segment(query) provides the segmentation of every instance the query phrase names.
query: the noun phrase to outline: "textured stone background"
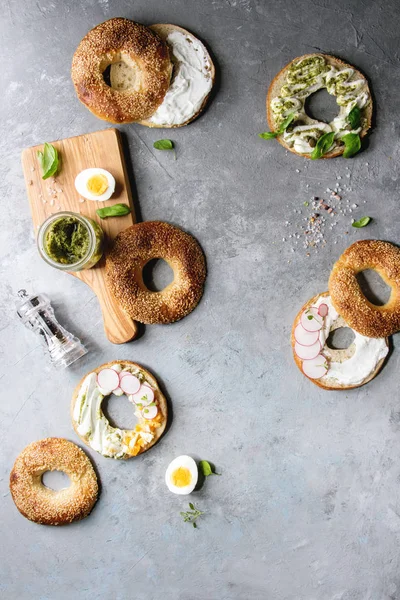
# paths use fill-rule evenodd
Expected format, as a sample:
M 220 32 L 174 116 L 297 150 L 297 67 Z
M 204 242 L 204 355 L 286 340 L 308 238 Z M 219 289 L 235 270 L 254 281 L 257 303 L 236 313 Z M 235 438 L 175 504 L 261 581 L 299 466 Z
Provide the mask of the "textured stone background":
M 366 387 L 347 393 L 324 392 L 306 380 L 294 366 L 289 341 L 291 322 L 304 301 L 326 288 L 332 262 L 353 241 L 369 236 L 399 242 L 398 180 L 399 140 L 399 4 L 394 0 L 280 1 L 240 0 L 96 1 L 4 0 L 0 34 L 2 67 L 0 188 L 2 212 L 1 243 L 1 472 L 2 528 L 0 550 L 0 594 L 3 599 L 228 600 L 400 600 L 399 550 L 400 536 L 400 406 L 398 394 L 399 352 L 396 346 L 383 372 Z M 28 145 L 105 128 L 76 100 L 69 74 L 72 53 L 89 28 L 112 16 L 127 16 L 144 23 L 173 22 L 194 31 L 212 47 L 220 75 L 219 89 L 207 112 L 189 127 L 166 134 L 176 142 L 179 159 L 152 149 L 152 142 L 165 134 L 134 125 L 121 128 L 132 164 L 137 195 L 143 219 L 163 219 L 182 226 L 198 236 L 208 258 L 209 275 L 203 302 L 189 317 L 174 325 L 148 327 L 140 341 L 114 348 L 104 337 L 99 307 L 90 289 L 75 279 L 46 266 L 37 254 L 20 163 L 20 151 Z M 32 524 L 19 515 L 8 492 L 8 475 L 16 456 L 29 442 L 48 436 L 64 436 L 78 443 L 70 422 L 69 403 L 74 385 L 88 369 L 116 358 L 129 358 L 148 366 L 164 384 L 175 408 L 172 427 L 162 442 L 145 456 L 126 462 L 113 462 L 91 452 L 103 486 L 100 499 L 90 518 L 61 530 Z M 333 53 L 360 67 L 372 81 L 377 110 L 376 125 L 366 150 L 354 159 L 310 162 L 285 152 L 277 143 L 260 141 L 256 133 L 265 130 L 265 94 L 271 78 L 292 58 L 315 49 Z M 35 337 L 16 320 L 14 301 L 21 286 L 51 296 L 59 318 L 91 348 L 89 356 L 74 367 L 56 375 Z M 178 517 L 187 501 L 168 493 L 163 476 L 170 460 L 183 452 L 214 461 L 223 476 L 212 479 L 190 499 L 207 512 L 195 532 Z M 336 228 L 326 228 L 326 247 L 308 252 L 290 238 L 311 211 L 302 204 L 340 181 L 352 189 L 343 194 L 346 202 L 358 204 L 352 215 L 338 215 Z M 351 229 L 350 218 L 372 215 L 374 223 L 364 230 Z

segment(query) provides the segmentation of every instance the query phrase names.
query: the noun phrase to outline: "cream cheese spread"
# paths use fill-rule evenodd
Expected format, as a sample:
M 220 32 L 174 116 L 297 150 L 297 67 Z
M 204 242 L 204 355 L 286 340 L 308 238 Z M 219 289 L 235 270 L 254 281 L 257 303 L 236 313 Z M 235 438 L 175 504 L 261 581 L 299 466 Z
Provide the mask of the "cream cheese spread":
M 355 336 L 354 340 L 349 348 L 349 354 L 352 353 L 351 357 L 340 362 L 336 361 L 332 357 L 329 361 L 329 368 L 328 372 L 321 380 L 332 379 L 336 380 L 339 384 L 348 385 L 356 385 L 362 383 L 368 376 L 374 372 L 379 361 L 387 355 L 389 350 L 385 338 L 368 338 L 351 329 Z M 313 306 L 318 307 L 322 304 L 326 304 L 329 309 L 322 328 L 319 333 L 319 339 L 321 343 L 322 351 L 324 355 L 335 355 L 335 351 L 332 352 L 326 345 L 326 341 L 336 322 L 340 317 L 333 305 L 330 296 L 320 296 Z
M 96 372 L 92 372 L 84 379 L 76 399 L 73 411 L 73 419 L 76 424 L 79 435 L 87 439 L 87 443 L 96 451 L 106 457 L 119 458 L 124 458 L 135 455 L 134 449 L 138 440 L 142 439 L 146 444 L 151 442 L 154 437 L 150 424 L 143 421 L 140 411 L 137 407 L 134 413 L 138 420 L 139 424 L 134 430 L 123 430 L 111 426 L 101 409 L 101 404 L 106 394 L 98 385 Z M 143 375 L 139 370 L 129 369 L 124 369 L 132 373 L 145 382 Z M 117 372 L 121 372 L 123 366 L 116 364 L 112 366 Z M 123 395 L 119 391 L 117 389 L 117 395 Z M 146 380 L 146 385 L 151 385 Z
M 283 140 L 295 149 L 299 154 L 308 154 L 312 152 L 319 137 L 324 133 L 335 132 L 335 139 L 332 149 L 340 142 L 340 138 L 349 133 L 358 134 L 362 130 L 361 126 L 355 129 L 351 128 L 348 118 L 350 111 L 356 106 L 361 110 L 371 101 L 367 83 L 365 79 L 354 79 L 355 70 L 349 67 L 339 69 L 332 65 L 329 65 L 324 57 L 320 55 L 306 57 L 293 64 L 287 72 L 286 83 L 282 86 L 280 96 L 271 99 L 271 108 L 278 125 L 290 114 L 294 112 L 296 121 L 303 121 L 302 125 L 295 125 L 291 130 L 283 132 Z M 339 114 L 328 124 L 312 118 L 305 112 L 305 101 L 308 96 L 325 87 L 330 95 L 334 95 L 340 108 Z
M 212 89 L 212 63 L 205 46 L 194 36 L 177 31 L 173 31 L 167 37 L 167 42 L 171 50 L 174 69 L 172 80 L 169 88 L 162 103 L 148 121 L 159 126 L 182 125 L 195 116 Z

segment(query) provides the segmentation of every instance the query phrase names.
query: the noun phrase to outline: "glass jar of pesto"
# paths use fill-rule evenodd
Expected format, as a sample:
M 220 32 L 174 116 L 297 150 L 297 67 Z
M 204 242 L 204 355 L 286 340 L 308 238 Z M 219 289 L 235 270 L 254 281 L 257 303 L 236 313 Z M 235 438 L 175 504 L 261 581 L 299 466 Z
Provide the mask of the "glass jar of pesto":
M 78 271 L 91 268 L 99 261 L 103 253 L 104 233 L 100 226 L 93 220 L 85 216 L 72 212 L 65 211 L 57 213 L 46 219 L 39 229 L 37 243 L 40 255 L 49 265 L 62 270 L 71 271 Z

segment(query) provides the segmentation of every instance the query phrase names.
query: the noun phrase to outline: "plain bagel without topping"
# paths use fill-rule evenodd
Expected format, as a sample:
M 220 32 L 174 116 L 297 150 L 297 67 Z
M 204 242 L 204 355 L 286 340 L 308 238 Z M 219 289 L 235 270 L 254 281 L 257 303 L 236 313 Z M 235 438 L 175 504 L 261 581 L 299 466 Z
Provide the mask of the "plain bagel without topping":
M 321 158 L 333 158 L 343 154 L 345 147 L 340 141 L 341 136 L 350 133 L 356 133 L 363 139 L 371 125 L 373 105 L 368 83 L 363 74 L 352 66 L 331 55 L 321 54 L 308 54 L 296 58 L 286 65 L 274 78 L 269 88 L 266 102 L 267 118 L 271 131 L 276 131 L 286 116 L 293 112 L 295 113 L 295 120 L 283 134 L 277 136 L 278 141 L 288 150 L 310 159 L 313 148 L 321 135 L 332 131 L 336 132 L 333 147 Z M 337 117 L 329 124 L 310 117 L 305 111 L 305 102 L 308 96 L 325 87 L 329 93 L 335 96 L 340 109 Z M 354 131 L 349 123 L 348 114 L 355 105 L 361 110 L 361 123 Z M 308 63 L 316 60 L 316 65 Z
M 133 319 L 146 324 L 163 323 L 170 323 L 181 319 L 187 315 L 196 307 L 202 296 L 206 275 L 205 257 L 199 244 L 191 235 L 168 223 L 157 221 L 135 224 L 117 235 L 106 259 L 106 278 L 109 288 L 120 305 Z M 143 282 L 143 268 L 150 260 L 158 258 L 164 259 L 174 271 L 174 279 L 166 288 L 159 292 L 151 292 Z
M 47 438 L 30 444 L 18 455 L 10 475 L 10 489 L 12 497 L 20 513 L 28 519 L 37 523 L 49 525 L 63 525 L 82 519 L 90 513 L 97 499 L 98 491 L 97 477 L 90 461 L 86 454 L 77 446 L 68 440 L 59 438 Z M 55 491 L 45 486 L 42 482 L 42 476 L 45 472 L 54 470 L 66 472 L 72 482 L 68 488 Z
M 71 75 L 79 100 L 94 114 L 104 120 L 114 123 L 128 123 L 150 117 L 162 102 L 169 87 L 172 69 L 167 46 L 158 36 L 147 27 L 124 18 L 114 18 L 100 24 L 88 32 L 79 45 L 73 57 Z M 134 79 L 129 90 L 119 91 L 107 85 L 102 75 L 109 66 L 122 60 L 130 65 Z
M 371 337 L 383 337 L 391 335 L 400 330 L 400 249 L 389 242 L 377 240 L 363 240 L 355 243 L 345 250 L 333 267 L 329 281 L 329 289 L 333 304 L 337 310 L 351 327 L 363 335 Z M 381 306 L 373 305 L 364 295 L 357 280 L 357 274 L 368 269 L 375 270 L 392 289 L 390 297 L 387 303 Z

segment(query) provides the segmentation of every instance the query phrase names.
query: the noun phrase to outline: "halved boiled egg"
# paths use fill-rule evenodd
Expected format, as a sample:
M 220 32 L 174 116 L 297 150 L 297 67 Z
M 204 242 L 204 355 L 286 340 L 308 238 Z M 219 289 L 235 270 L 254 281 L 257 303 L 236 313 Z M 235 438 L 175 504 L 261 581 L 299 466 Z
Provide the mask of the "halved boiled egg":
M 194 459 L 187 455 L 183 455 L 174 459 L 169 465 L 167 469 L 165 478 L 166 484 L 169 490 L 174 493 L 183 495 L 190 494 L 194 489 L 197 483 L 198 477 L 198 468 Z
M 110 199 L 115 190 L 115 179 L 107 170 L 99 168 L 89 168 L 80 172 L 75 179 L 75 186 L 78 193 L 86 199 L 96 201 L 105 201 Z

